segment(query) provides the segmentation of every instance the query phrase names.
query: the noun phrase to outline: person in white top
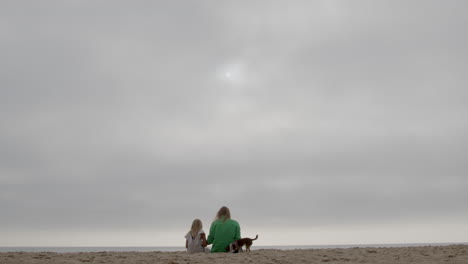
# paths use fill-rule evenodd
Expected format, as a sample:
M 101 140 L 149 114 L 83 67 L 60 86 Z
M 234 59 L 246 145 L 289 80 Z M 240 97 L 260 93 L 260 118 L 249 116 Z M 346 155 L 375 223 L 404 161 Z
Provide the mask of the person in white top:
M 206 246 L 207 246 L 206 236 L 205 233 L 202 228 L 202 223 L 200 219 L 195 219 L 192 223 L 191 230 L 187 233 L 185 237 L 186 239 L 186 248 L 188 253 L 207 252 Z

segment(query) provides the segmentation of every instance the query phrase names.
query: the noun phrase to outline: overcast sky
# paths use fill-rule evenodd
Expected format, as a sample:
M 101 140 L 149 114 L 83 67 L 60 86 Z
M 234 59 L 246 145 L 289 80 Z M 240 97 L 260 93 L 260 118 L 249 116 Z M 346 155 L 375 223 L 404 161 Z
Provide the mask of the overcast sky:
M 183 238 L 194 218 L 202 219 L 206 232 L 219 207 L 227 205 L 241 225 L 243 236 L 260 236 L 259 245 L 430 242 L 468 242 L 468 116 L 468 34 L 467 1 L 83 1 L 70 1 L 1 1 L 0 10 L 0 246 L 133 246 L 184 246 Z

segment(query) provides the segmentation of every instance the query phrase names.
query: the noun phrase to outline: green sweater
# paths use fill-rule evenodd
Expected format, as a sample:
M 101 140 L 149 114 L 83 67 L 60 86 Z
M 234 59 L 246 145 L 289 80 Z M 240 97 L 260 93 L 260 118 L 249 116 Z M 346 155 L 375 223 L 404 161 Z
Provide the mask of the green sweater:
M 221 218 L 222 219 L 215 220 L 211 225 L 209 234 L 207 240 L 208 244 L 212 244 L 211 252 L 226 252 L 226 247 L 231 243 L 241 238 L 240 233 L 240 227 L 237 221 L 230 219 L 223 221 L 225 219 Z

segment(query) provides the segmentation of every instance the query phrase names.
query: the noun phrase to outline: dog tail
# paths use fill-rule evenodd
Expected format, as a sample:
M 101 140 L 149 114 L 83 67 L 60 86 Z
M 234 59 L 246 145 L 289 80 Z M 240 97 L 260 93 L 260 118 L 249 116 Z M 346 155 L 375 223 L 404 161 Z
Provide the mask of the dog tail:
M 256 240 L 258 237 L 258 235 L 255 235 L 257 236 L 253 239 L 251 240 Z

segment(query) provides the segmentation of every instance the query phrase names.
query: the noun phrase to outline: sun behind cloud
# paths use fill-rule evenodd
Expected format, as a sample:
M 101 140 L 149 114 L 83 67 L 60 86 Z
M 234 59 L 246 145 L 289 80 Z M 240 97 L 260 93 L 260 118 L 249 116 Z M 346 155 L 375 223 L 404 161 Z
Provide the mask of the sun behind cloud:
M 241 63 L 238 62 L 234 63 L 228 63 L 219 67 L 218 69 L 218 73 L 217 74 L 219 79 L 224 82 L 231 84 L 237 84 L 237 85 L 245 83 L 247 79 L 247 73 L 245 63 Z

